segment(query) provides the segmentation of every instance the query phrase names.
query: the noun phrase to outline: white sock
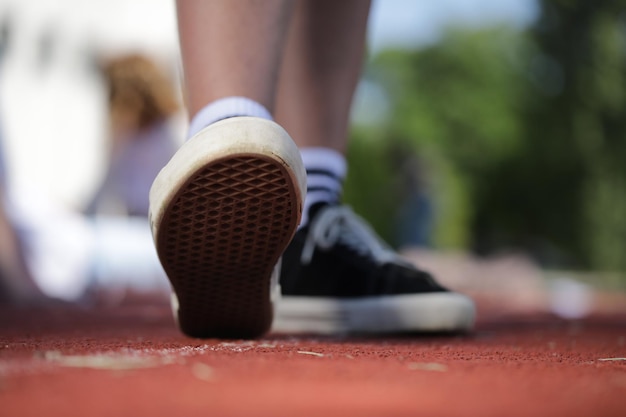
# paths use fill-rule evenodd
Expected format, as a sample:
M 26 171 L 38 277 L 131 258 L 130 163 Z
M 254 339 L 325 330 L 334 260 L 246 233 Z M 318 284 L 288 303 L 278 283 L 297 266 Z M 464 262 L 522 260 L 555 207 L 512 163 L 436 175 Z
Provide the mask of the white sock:
M 307 174 L 307 190 L 300 228 L 308 223 L 308 211 L 314 204 L 322 202 L 333 203 L 338 203 L 341 196 L 347 169 L 346 159 L 342 154 L 330 148 L 318 147 L 300 149 L 303 161 Z M 273 120 L 271 113 L 260 103 L 245 97 L 226 97 L 210 103 L 195 114 L 191 121 L 187 137 L 190 138 L 207 126 L 220 120 L 232 117 L 243 116 L 259 117 L 269 120 Z
M 345 157 L 341 153 L 329 148 L 318 147 L 314 148 L 305 148 L 301 149 L 301 153 L 304 165 L 307 175 L 307 190 L 300 228 L 304 226 L 308 223 L 309 211 L 313 205 L 321 202 L 334 203 L 339 203 L 343 188 L 343 182 L 346 176 L 347 166 Z
M 239 116 L 245 116 L 258 117 L 270 120 L 273 120 L 272 116 L 268 110 L 261 104 L 251 99 L 244 97 L 232 96 L 219 99 L 208 104 L 195 114 L 190 123 L 187 138 L 190 138 L 203 129 L 211 124 L 223 119 Z

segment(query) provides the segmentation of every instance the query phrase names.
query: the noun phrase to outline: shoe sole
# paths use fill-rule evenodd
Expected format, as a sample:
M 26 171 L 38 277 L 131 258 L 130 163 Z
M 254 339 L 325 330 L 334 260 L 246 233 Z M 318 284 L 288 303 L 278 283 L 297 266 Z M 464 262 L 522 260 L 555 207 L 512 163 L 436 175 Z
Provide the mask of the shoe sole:
M 270 294 L 272 271 L 296 230 L 301 214 L 305 175 L 298 149 L 286 132 L 275 123 L 262 119 L 241 117 L 222 121 L 210 126 L 185 143 L 170 162 L 158 175 L 151 190 L 151 224 L 159 258 L 173 288 L 178 302 L 177 321 L 182 331 L 189 336 L 200 338 L 255 338 L 267 332 L 272 322 L 273 312 Z
M 345 333 L 397 333 L 464 332 L 473 328 L 475 317 L 475 305 L 467 296 L 456 293 L 430 293 L 392 296 L 370 297 L 359 299 L 338 299 L 307 297 L 283 296 L 275 307 L 275 316 L 272 332 L 283 333 L 340 334 Z

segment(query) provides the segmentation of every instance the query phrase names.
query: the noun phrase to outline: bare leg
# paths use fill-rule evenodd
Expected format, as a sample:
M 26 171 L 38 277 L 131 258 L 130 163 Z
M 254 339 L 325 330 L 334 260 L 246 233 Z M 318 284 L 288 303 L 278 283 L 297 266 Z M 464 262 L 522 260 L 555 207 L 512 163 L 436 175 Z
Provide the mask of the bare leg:
M 193 337 L 256 337 L 270 329 L 273 315 L 272 299 L 277 298 L 279 270 L 276 266 L 296 231 L 302 209 L 306 175 L 297 146 L 285 131 L 270 119 L 275 106 L 276 91 L 285 38 L 293 2 L 289 0 L 179 0 L 178 11 L 182 55 L 187 85 L 188 110 L 192 116 L 189 132 L 190 137 L 157 176 L 151 190 L 150 218 L 157 252 L 175 293 L 173 304 L 180 330 Z
M 345 171 L 346 140 L 352 97 L 360 74 L 370 2 L 366 0 L 297 0 L 293 13 L 289 0 L 178 0 L 181 38 L 190 112 L 203 123 L 212 118 L 193 139 L 186 143 L 155 180 L 151 197 L 151 220 L 160 258 L 176 293 L 175 311 L 182 330 L 195 337 L 253 337 L 267 331 L 274 311 L 283 331 L 325 332 L 456 331 L 470 328 L 473 320 L 473 304 L 463 296 L 445 291 L 427 273 L 411 268 L 383 249 L 370 227 L 337 201 Z M 245 112 L 200 120 L 205 113 L 239 96 L 266 107 L 297 141 L 301 153 L 285 132 L 265 117 L 236 118 Z M 271 281 L 279 278 L 283 296 L 272 310 L 268 290 Z M 345 295 L 351 298 L 336 317 L 327 307 Z M 296 230 L 301 204 L 315 219 Z M 415 320 L 378 320 L 391 312 L 402 311 L 401 317 Z M 280 278 L 272 270 L 278 258 L 282 258 Z M 371 292 L 375 288 L 391 289 L 393 293 Z M 372 303 L 370 296 L 384 295 L 380 302 Z M 215 200 L 219 209 L 205 208 Z M 236 142 L 236 153 L 226 148 Z M 366 313 L 367 320 L 354 320 Z M 319 236 L 337 239 L 320 241 Z M 249 149 L 242 158 L 240 149 Z
M 177 5 L 181 50 L 183 61 L 189 114 L 192 115 L 209 103 L 220 98 L 231 96 L 243 96 L 260 103 L 273 113 L 278 73 L 286 31 L 292 8 L 290 0 L 178 0 Z
M 365 38 L 370 2 L 363 0 L 298 0 L 288 34 L 288 38 L 281 69 L 276 110 L 276 119 L 291 135 L 300 147 L 328 147 L 341 152 L 345 152 L 349 118 L 352 99 L 362 66 Z

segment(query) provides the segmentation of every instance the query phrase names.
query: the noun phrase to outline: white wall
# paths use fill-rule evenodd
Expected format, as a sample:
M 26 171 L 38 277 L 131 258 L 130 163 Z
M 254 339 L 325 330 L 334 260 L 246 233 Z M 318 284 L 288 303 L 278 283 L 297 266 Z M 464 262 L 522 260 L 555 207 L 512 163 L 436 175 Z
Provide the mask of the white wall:
M 169 0 L 4 0 L 0 5 L 0 18 L 9 19 L 11 32 L 0 75 L 0 105 L 4 144 L 11 184 L 20 188 L 35 188 L 70 206 L 81 206 L 91 192 L 103 171 L 103 158 L 106 135 L 106 112 L 103 86 L 92 65 L 95 54 L 114 54 L 118 52 L 143 51 L 176 70 L 178 60 L 177 37 L 173 2 Z M 45 46 L 45 37 L 49 45 L 48 50 Z

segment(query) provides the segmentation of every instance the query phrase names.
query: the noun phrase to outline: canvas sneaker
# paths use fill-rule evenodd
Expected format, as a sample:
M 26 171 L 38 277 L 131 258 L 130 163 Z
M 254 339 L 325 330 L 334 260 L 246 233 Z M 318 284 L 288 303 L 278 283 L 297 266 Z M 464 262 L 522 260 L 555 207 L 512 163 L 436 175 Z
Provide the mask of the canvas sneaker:
M 273 313 L 271 283 L 277 284 L 280 257 L 294 234 L 300 219 L 306 185 L 306 175 L 298 149 L 286 132 L 274 122 L 254 117 L 236 117 L 223 120 L 207 127 L 185 143 L 157 176 L 150 191 L 150 222 L 158 256 L 172 286 L 172 304 L 177 321 L 182 331 L 191 337 L 250 338 L 260 336 L 270 328 Z
M 429 273 L 420 270 L 394 252 L 376 235 L 372 229 L 347 206 L 324 204 L 313 205 L 310 214 L 310 223 L 298 231 L 283 256 L 281 278 L 282 296 L 276 307 L 273 331 L 281 333 L 320 333 L 324 334 L 347 333 L 447 332 L 460 332 L 468 330 L 473 326 L 475 314 L 474 304 L 468 297 L 448 290 L 437 283 Z

